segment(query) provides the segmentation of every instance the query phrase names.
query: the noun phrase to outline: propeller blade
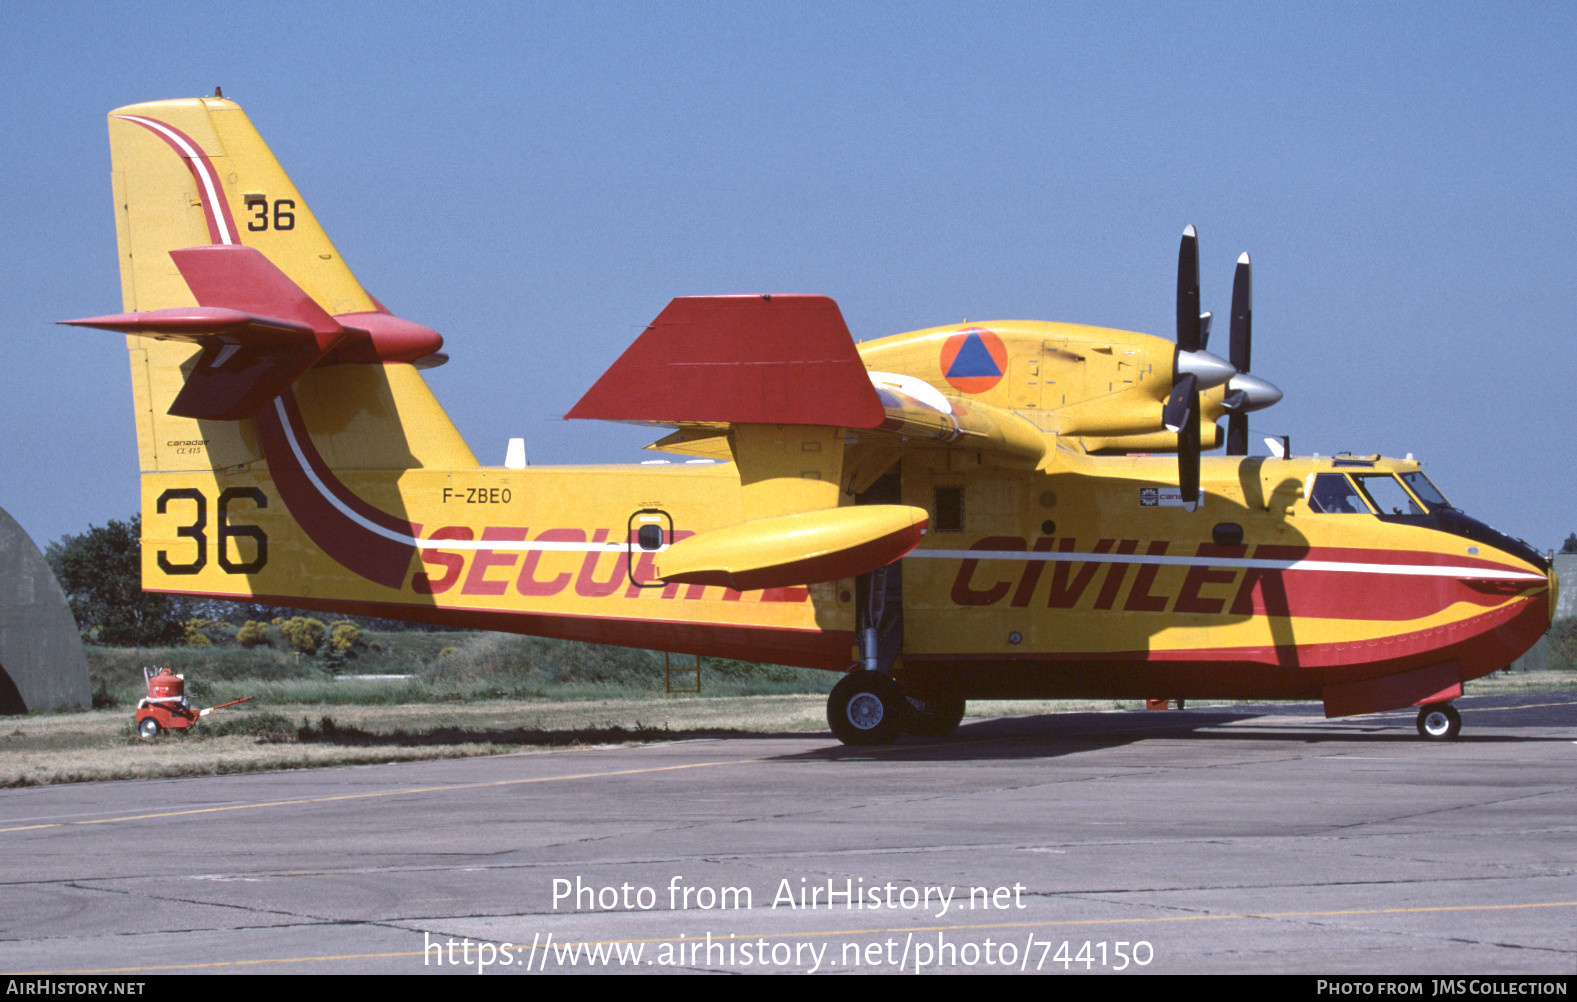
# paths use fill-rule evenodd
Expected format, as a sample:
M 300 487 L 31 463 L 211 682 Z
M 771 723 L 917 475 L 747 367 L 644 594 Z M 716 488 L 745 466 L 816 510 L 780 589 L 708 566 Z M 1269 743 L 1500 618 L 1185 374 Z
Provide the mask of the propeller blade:
M 1230 330 L 1230 361 L 1239 373 L 1250 372 L 1252 310 L 1251 265 L 1249 253 L 1245 252 L 1238 259 L 1233 284 Z
M 1246 456 L 1248 447 L 1248 416 L 1246 412 L 1238 412 L 1230 415 L 1228 422 L 1226 454 L 1234 456 Z
M 1192 352 L 1200 349 L 1200 290 L 1197 235 L 1193 225 L 1185 227 L 1179 250 L 1176 319 L 1176 343 L 1180 351 Z
M 1179 484 L 1181 499 L 1188 504 L 1194 504 L 1198 499 L 1199 491 L 1201 440 L 1199 414 L 1199 396 L 1196 390 L 1192 395 L 1190 417 L 1178 435 Z
M 1234 276 L 1232 296 L 1229 351 L 1231 364 L 1238 370 L 1237 383 L 1228 382 L 1229 394 L 1224 403 L 1230 412 L 1226 441 L 1226 455 L 1247 456 L 1249 425 L 1247 413 L 1253 403 L 1269 395 L 1267 391 L 1274 391 L 1279 400 L 1279 391 L 1268 384 L 1248 377 L 1251 360 L 1252 312 L 1251 256 L 1245 251 L 1238 259 Z
M 1196 426 L 1199 412 L 1198 379 L 1192 374 L 1186 374 L 1175 383 L 1164 407 L 1162 418 L 1166 430 L 1173 433 L 1180 433 L 1191 425 Z

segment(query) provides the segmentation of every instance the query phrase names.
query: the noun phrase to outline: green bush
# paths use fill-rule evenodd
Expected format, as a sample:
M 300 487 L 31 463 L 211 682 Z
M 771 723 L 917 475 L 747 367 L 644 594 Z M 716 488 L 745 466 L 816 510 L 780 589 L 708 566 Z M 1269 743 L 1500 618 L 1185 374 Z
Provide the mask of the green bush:
M 191 647 L 213 647 L 213 638 L 203 631 L 203 626 L 208 626 L 208 620 L 202 619 L 190 619 L 181 624 L 181 631 L 186 634 L 186 646 Z
M 279 630 L 292 650 L 305 654 L 315 653 L 323 641 L 327 628 L 323 622 L 315 618 L 296 616 L 279 624 Z
M 341 652 L 348 651 L 360 642 L 361 630 L 357 624 L 349 621 L 337 621 L 331 625 L 330 643 L 334 650 Z
M 236 641 L 246 648 L 250 648 L 269 644 L 267 629 L 267 624 L 256 621 L 249 620 L 236 632 Z
M 128 522 L 110 521 L 103 527 L 91 527 L 84 534 L 64 536 L 48 546 L 45 555 L 65 593 L 78 624 L 88 642 L 110 646 L 153 646 L 179 642 L 184 639 L 181 618 L 187 614 L 187 601 L 141 590 L 141 519 L 134 515 Z

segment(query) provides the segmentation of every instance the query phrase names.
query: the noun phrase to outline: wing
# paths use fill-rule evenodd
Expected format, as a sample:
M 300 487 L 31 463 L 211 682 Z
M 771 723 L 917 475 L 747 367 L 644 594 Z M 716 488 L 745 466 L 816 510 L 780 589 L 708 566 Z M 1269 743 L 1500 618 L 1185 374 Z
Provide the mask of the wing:
M 1013 467 L 1034 469 L 1056 441 L 1024 418 L 992 406 L 951 400 L 921 380 L 896 373 L 869 372 L 835 303 L 827 297 L 802 295 L 684 297 L 672 301 L 566 416 L 669 426 L 678 429 L 651 447 L 709 458 L 732 459 L 736 464 L 746 519 L 739 524 L 678 541 L 658 558 L 665 581 L 725 585 L 741 590 L 811 583 L 858 575 L 896 560 L 919 543 L 929 520 L 925 509 L 903 505 L 853 505 L 853 498 L 912 448 L 966 448 Z

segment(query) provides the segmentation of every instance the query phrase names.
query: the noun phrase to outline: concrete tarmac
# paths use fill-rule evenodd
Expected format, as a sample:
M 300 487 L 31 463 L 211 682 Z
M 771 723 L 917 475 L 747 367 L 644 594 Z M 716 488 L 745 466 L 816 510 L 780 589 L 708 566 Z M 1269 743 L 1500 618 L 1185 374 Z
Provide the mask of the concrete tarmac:
M 1465 723 L 1460 741 L 1430 744 L 1417 738 L 1412 711 L 1327 722 L 1314 704 L 971 719 L 952 737 L 849 750 L 825 734 L 761 735 L 315 771 L 69 785 L 0 792 L 0 971 L 17 972 L 244 973 L 826 972 L 997 971 L 1064 973 L 1577 974 L 1577 692 L 1459 699 Z

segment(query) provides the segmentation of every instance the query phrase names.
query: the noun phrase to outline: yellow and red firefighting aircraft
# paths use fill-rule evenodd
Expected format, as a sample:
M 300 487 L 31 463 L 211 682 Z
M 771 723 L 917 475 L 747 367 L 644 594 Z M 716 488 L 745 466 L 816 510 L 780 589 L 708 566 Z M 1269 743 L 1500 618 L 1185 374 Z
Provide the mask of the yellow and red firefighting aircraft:
M 1411 459 L 1246 457 L 1247 413 L 1281 397 L 1249 367 L 1249 260 L 1240 258 L 1233 299 L 1230 360 L 1206 352 L 1194 231 L 1185 231 L 1179 265 L 1178 340 L 1087 326 L 1021 320 L 941 327 L 855 344 L 831 299 L 797 294 L 676 298 L 566 415 L 674 428 L 651 448 L 680 457 L 637 466 L 482 467 L 426 386 L 419 370 L 442 359 L 438 333 L 393 315 L 359 285 L 239 106 L 216 97 L 134 105 L 109 114 L 124 313 L 68 322 L 128 334 L 142 475 L 143 575 L 146 589 L 845 671 L 828 702 L 832 732 L 851 744 L 952 731 L 970 698 L 1039 697 L 1322 699 L 1329 716 L 1420 705 L 1420 733 L 1451 738 L 1461 723 L 1450 703 L 1465 681 L 1507 666 L 1547 629 L 1556 582 L 1536 552 L 1454 509 Z M 1200 448 L 1218 446 L 1228 417 L 1227 456 L 1200 460 Z

